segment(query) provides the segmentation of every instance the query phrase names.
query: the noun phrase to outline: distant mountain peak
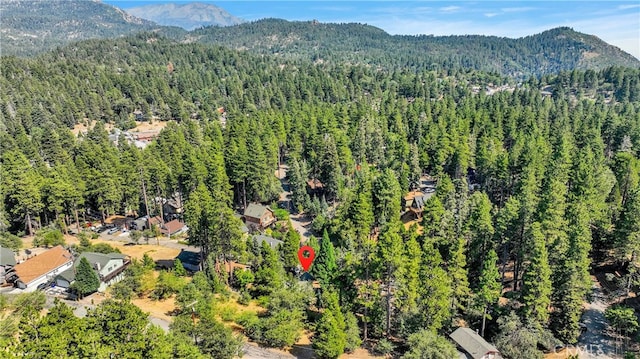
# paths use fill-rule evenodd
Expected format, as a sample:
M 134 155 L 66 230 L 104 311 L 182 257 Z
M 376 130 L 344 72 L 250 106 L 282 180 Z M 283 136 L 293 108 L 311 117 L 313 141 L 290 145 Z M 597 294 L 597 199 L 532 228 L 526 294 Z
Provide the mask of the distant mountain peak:
M 239 24 L 245 21 L 232 15 L 223 9 L 215 5 L 198 2 L 175 4 L 177 3 L 152 4 L 126 9 L 129 14 L 155 22 L 161 25 L 182 27 L 187 30 L 192 30 L 199 27 L 208 26 L 230 26 Z

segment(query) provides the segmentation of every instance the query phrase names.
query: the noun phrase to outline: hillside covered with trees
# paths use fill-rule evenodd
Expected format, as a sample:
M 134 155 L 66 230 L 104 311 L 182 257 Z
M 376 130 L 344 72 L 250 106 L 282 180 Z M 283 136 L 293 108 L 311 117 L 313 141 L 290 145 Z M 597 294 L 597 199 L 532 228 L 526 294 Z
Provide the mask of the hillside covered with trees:
M 344 59 L 323 62 L 296 56 L 268 56 L 204 44 L 179 44 L 150 32 L 120 39 L 84 41 L 31 58 L 0 57 L 0 237 L 4 242 L 48 225 L 64 230 L 85 210 L 106 214 L 143 211 L 143 186 L 157 197 L 182 196 L 190 243 L 199 246 L 207 258 L 204 269 L 176 293 L 181 311 L 168 335 L 146 327 L 122 342 L 115 328 L 109 338 L 78 343 L 75 332 L 46 328 L 61 328 L 61 317 L 71 317 L 63 305 L 40 318 L 33 309 L 18 312 L 16 331 L 0 336 L 12 354 L 29 353 L 35 335 L 44 332 L 53 337 L 61 356 L 82 357 L 78 349 L 123 342 L 121 352 L 148 358 L 155 342 L 163 348 L 158 357 L 193 357 L 194 350 L 218 359 L 235 355 L 239 339 L 212 319 L 192 321 L 188 302 L 209 303 L 212 294 L 232 290 L 265 306 L 263 314 L 238 318 L 242 335 L 268 347 L 291 347 L 304 329 L 311 331 L 314 350 L 320 358 L 333 358 L 362 346 L 399 358 L 429 358 L 456 350 L 445 337 L 459 326 L 468 325 L 497 346 L 505 358 L 541 358 L 541 349 L 578 341 L 582 306 L 592 286 L 590 271 L 601 262 L 615 263 L 626 295 L 637 290 L 640 240 L 640 69 L 619 67 L 568 71 L 549 65 L 557 73 L 515 82 L 488 65 L 461 66 L 436 57 L 437 66 L 415 66 L 399 57 L 380 58 L 380 67 Z M 318 282 L 317 289 L 298 281 L 296 269 L 300 236 L 290 228 L 277 249 L 246 240 L 235 215 L 250 202 L 275 203 L 282 189 L 274 173 L 281 162 L 286 163 L 295 208 L 312 216 L 314 237 L 307 242 L 317 250 L 311 274 Z M 169 122 L 157 138 L 142 150 L 121 138 L 115 146 L 101 123 L 110 123 L 124 130 L 135 126 L 136 120 Z M 403 224 L 404 197 L 426 174 L 435 184 L 435 193 L 425 200 L 418 222 Z M 131 306 L 109 302 L 75 324 L 93 334 L 108 327 L 109 310 L 132 312 L 137 326 L 145 317 Z M 251 270 L 228 277 L 223 269 L 230 260 L 248 264 Z M 94 120 L 99 124 L 76 138 L 69 128 Z M 307 179 L 318 179 L 323 185 L 320 196 L 307 193 Z M 372 39 L 385 34 L 370 28 Z M 213 313 L 204 305 L 198 313 Z
M 562 27 L 518 39 L 476 35 L 462 36 L 443 36 L 421 35 L 417 36 L 391 35 L 376 27 L 360 24 L 343 24 L 321 23 L 316 21 L 292 22 L 276 19 L 266 19 L 226 28 L 210 27 L 195 30 L 187 35 L 187 39 L 210 44 L 219 44 L 236 49 L 289 58 L 298 58 L 316 62 L 351 63 L 385 68 L 426 69 L 432 70 L 457 68 L 481 70 L 518 78 L 525 78 L 532 75 L 537 76 L 575 69 L 601 69 L 611 66 L 639 67 L 640 63 L 637 59 L 593 36 L 577 32 L 570 28 Z
M 390 35 L 377 27 L 354 23 L 337 24 L 314 21 L 289 21 L 278 19 L 265 19 L 233 26 L 212 26 L 186 31 L 178 27 L 164 26 L 136 17 L 123 10 L 100 2 L 83 0 L 55 1 L 6 0 L 0 6 L 3 16 L 0 31 L 3 37 L 2 55 L 33 56 L 79 40 L 120 37 L 151 30 L 182 43 L 195 42 L 284 58 L 337 65 L 347 63 L 391 70 L 412 69 L 418 71 L 429 70 L 474 69 L 520 79 L 576 69 L 600 70 L 612 66 L 640 68 L 640 61 L 629 54 L 593 36 L 562 27 L 516 39 L 482 35 L 456 36 L 433 36 L 428 34 L 416 36 Z M 143 16 L 164 23 L 170 18 L 183 16 L 201 19 L 211 15 L 210 8 L 197 12 L 189 9 L 205 6 L 195 4 L 173 7 L 169 3 L 170 14 L 154 14 L 164 8 L 149 6 Z M 141 14 L 136 7 L 131 14 Z

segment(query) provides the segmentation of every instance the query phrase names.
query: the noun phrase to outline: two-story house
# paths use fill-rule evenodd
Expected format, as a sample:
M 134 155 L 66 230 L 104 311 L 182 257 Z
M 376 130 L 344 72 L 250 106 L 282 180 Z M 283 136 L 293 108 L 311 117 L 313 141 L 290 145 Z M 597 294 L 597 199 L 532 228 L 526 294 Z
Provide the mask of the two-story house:
M 56 278 L 56 285 L 65 288 L 69 288 L 75 279 L 76 269 L 82 257 L 86 258 L 98 275 L 100 279 L 100 285 L 98 289 L 99 292 L 105 292 L 108 286 L 117 282 L 124 278 L 124 271 L 131 261 L 125 255 L 118 253 L 112 253 L 106 254 L 91 252 L 84 252 L 79 255 L 73 263 L 73 267 L 59 274 Z
M 256 229 L 260 230 L 264 229 L 268 227 L 276 221 L 273 211 L 268 207 L 258 204 L 254 203 L 250 203 L 246 208 L 244 212 L 244 216 L 247 227 Z

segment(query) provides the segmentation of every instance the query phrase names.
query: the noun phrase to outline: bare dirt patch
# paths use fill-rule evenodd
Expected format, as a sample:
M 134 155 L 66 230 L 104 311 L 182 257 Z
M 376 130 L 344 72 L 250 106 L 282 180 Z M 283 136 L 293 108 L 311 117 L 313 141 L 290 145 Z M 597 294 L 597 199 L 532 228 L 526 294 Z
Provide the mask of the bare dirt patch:
M 168 259 L 172 260 L 180 253 L 180 249 L 164 247 L 165 246 L 159 246 L 155 244 L 150 244 L 126 245 L 122 242 L 105 240 L 98 239 L 96 240 L 92 240 L 92 243 L 105 243 L 117 248 L 124 254 L 129 256 L 132 258 L 141 259 L 146 252 L 154 261 L 165 259 L 164 260 Z M 151 239 L 150 243 L 155 240 Z
M 130 132 L 159 132 L 166 127 L 169 122 L 167 121 L 161 121 L 155 120 L 150 123 L 148 122 L 137 122 L 137 126 L 129 131 Z
M 148 298 L 135 298 L 131 300 L 131 302 L 145 312 L 149 313 L 151 316 L 162 319 L 169 322 L 173 322 L 173 317 L 168 314 L 172 312 L 176 309 L 175 297 L 171 297 L 161 301 L 152 300 Z
M 364 348 L 360 348 L 349 354 L 344 354 L 339 358 L 342 359 L 363 359 L 382 358 L 388 358 L 385 356 L 380 356 L 372 354 L 365 349 Z
M 148 122 L 138 122 L 135 128 L 128 130 L 130 132 L 159 132 L 167 126 L 168 122 L 166 121 L 159 121 L 155 120 L 150 123 Z M 97 121 L 85 119 L 84 123 L 79 123 L 75 125 L 71 131 L 76 136 L 82 133 L 86 133 L 96 125 Z M 110 123 L 104 123 L 103 126 L 107 132 L 111 132 L 115 126 Z
M 81 123 L 76 124 L 71 131 L 76 136 L 77 136 L 82 133 L 86 133 L 95 126 L 97 122 L 96 120 L 92 120 L 84 119 L 85 120 Z M 110 132 L 114 127 L 114 125 L 113 124 L 105 123 L 103 125 L 106 131 Z

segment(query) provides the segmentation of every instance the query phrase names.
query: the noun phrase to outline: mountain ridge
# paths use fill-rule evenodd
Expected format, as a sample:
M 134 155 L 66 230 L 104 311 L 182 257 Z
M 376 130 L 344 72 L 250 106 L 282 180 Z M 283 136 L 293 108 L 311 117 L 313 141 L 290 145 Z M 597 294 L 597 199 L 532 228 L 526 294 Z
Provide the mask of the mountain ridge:
M 169 26 L 177 26 L 189 31 L 204 26 L 230 26 L 239 24 L 245 21 L 229 13 L 222 8 L 212 4 L 207 4 L 199 2 L 191 2 L 189 3 L 174 3 L 152 4 L 126 9 L 124 11 L 141 18 L 152 21 L 160 25 Z
M 568 27 L 561 27 L 516 39 L 503 37 L 479 35 L 454 35 L 444 36 L 422 35 L 390 35 L 383 30 L 370 25 L 355 23 L 336 24 L 313 21 L 289 21 L 278 19 L 264 19 L 227 28 L 217 28 L 209 27 L 195 30 L 187 35 L 191 41 L 221 45 L 257 53 L 319 61 L 345 61 L 378 66 L 391 62 L 397 67 L 430 68 L 434 64 L 443 64 L 447 67 L 459 67 L 498 72 L 514 77 L 523 77 L 574 69 L 599 69 L 610 66 L 640 67 L 640 60 L 592 35 L 579 33 Z
M 120 9 L 95 0 L 91 1 L 49 1 L 27 0 L 2 0 L 0 4 L 0 11 L 2 18 L 0 25 L 0 36 L 2 40 L 2 54 L 22 56 L 29 56 L 39 52 L 43 52 L 74 41 L 97 38 L 107 38 L 121 36 L 142 31 L 152 31 L 158 29 L 158 25 L 152 22 L 138 18 Z
M 162 26 L 132 15 L 123 10 L 97 1 L 76 0 L 47 2 L 34 0 L 4 0 L 0 5 L 3 17 L 0 27 L 2 38 L 2 55 L 32 56 L 78 40 L 120 37 L 142 32 L 152 32 L 180 43 L 196 42 L 209 45 L 217 45 L 258 54 L 328 64 L 358 64 L 394 70 L 400 68 L 439 70 L 465 68 L 497 73 L 519 79 L 575 69 L 600 69 L 612 66 L 640 68 L 640 60 L 592 35 L 577 32 L 566 26 L 515 39 L 504 37 L 477 35 L 434 36 L 430 35 L 391 35 L 379 28 L 370 25 L 355 23 L 323 23 L 316 21 L 290 21 L 279 19 L 264 19 L 227 27 L 215 26 L 201 27 L 189 32 L 177 27 Z

